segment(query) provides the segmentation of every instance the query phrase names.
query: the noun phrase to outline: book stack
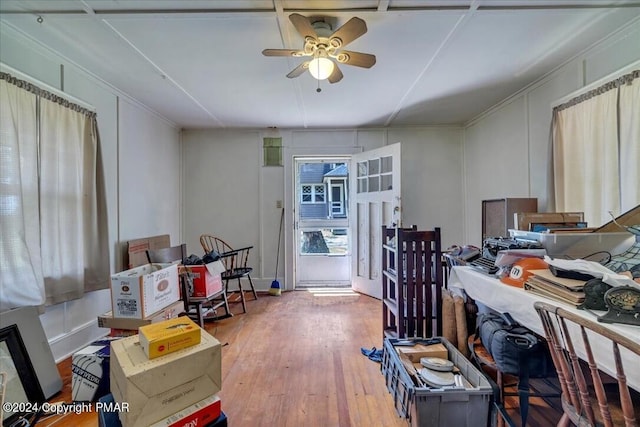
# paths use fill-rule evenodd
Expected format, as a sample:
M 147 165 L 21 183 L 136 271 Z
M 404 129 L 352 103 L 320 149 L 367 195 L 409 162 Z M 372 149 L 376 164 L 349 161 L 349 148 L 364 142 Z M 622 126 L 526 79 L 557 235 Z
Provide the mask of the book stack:
M 548 269 L 542 269 L 538 270 L 531 270 L 532 275 L 527 280 L 524 285 L 525 291 L 531 292 L 541 296 L 568 304 L 576 307 L 583 303 L 585 299 L 584 286 L 587 281 L 557 277 Z

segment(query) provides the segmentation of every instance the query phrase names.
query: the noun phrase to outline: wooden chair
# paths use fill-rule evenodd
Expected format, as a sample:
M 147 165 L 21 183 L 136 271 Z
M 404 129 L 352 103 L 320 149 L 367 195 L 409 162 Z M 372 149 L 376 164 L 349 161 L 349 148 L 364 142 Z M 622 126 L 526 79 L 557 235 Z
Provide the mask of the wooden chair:
M 620 346 L 640 357 L 640 344 L 607 328 L 603 325 L 585 318 L 556 306 L 542 302 L 536 302 L 534 306 L 541 319 L 557 372 L 562 391 L 562 405 L 564 413 L 557 426 L 567 426 L 571 423 L 581 426 L 591 426 L 598 425 L 611 426 L 616 425 L 637 426 L 640 415 L 640 406 L 637 392 L 630 389 L 627 383 Z M 594 333 L 610 343 L 616 367 L 616 378 L 613 379 L 599 370 L 599 361 L 594 355 Z M 637 362 L 626 366 L 627 370 L 637 370 L 640 366 Z M 578 358 L 577 351 L 583 352 L 588 367 Z M 637 356 L 634 361 L 640 360 Z
M 193 286 L 192 279 L 188 272 L 184 268 L 180 268 L 179 272 L 182 300 L 183 298 L 185 314 L 198 323 L 203 328 L 205 319 L 204 310 L 212 310 L 214 314 L 218 308 L 223 307 L 225 310 L 225 314 L 220 316 L 207 316 L 206 320 L 217 320 L 231 316 L 225 289 L 218 293 L 207 298 L 194 298 L 190 296 L 190 290 Z M 146 251 L 147 259 L 149 263 L 169 263 L 178 261 L 182 262 L 186 256 L 186 244 L 180 244 L 182 245 Z
M 225 289 L 228 296 L 238 291 L 244 314 L 246 312 L 246 308 L 245 291 L 242 286 L 242 279 L 247 278 L 254 298 L 258 299 L 257 294 L 250 275 L 253 269 L 248 264 L 249 254 L 253 246 L 235 249 L 223 240 L 214 236 L 205 234 L 200 236 L 200 243 L 206 255 L 214 251 L 220 256 L 226 270 L 221 275 L 222 279 L 225 283 Z M 229 282 L 232 280 L 237 280 L 239 290 L 229 291 Z M 234 303 L 239 301 L 230 301 Z

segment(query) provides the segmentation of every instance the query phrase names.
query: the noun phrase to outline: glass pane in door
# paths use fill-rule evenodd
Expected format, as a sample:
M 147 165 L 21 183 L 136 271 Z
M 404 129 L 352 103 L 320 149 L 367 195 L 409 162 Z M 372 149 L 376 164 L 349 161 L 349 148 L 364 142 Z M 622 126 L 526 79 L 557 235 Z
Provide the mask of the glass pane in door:
M 323 228 L 325 229 L 305 230 L 301 230 L 299 234 L 300 241 L 299 244 L 301 255 L 319 254 L 332 255 L 344 255 L 348 253 L 348 229 L 344 228 Z

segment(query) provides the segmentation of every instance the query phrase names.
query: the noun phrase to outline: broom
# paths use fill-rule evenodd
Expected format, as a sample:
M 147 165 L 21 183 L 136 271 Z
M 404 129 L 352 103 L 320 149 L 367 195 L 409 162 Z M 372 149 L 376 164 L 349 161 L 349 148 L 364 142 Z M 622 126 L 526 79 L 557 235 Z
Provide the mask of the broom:
M 275 277 L 273 281 L 269 290 L 269 294 L 273 296 L 277 296 L 281 295 L 281 289 L 279 281 L 277 280 L 278 270 L 279 257 L 281 238 L 283 224 L 284 216 L 284 207 L 281 212 L 280 224 L 280 228 L 279 232 L 277 252 L 276 262 Z

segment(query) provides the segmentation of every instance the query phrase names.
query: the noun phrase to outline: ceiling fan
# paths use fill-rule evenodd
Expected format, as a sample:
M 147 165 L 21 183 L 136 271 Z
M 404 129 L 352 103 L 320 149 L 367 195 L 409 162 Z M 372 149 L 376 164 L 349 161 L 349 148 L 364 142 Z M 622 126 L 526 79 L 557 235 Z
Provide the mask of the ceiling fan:
M 361 18 L 353 17 L 333 33 L 330 25 L 323 21 L 316 21 L 312 22 L 305 16 L 295 13 L 288 17 L 298 32 L 304 37 L 304 45 L 301 50 L 289 49 L 265 49 L 262 53 L 266 56 L 281 56 L 308 57 L 309 59 L 299 65 L 290 72 L 287 77 L 294 78 L 299 76 L 308 70 L 316 79 L 321 80 L 327 79 L 331 83 L 339 82 L 344 76 L 337 64 L 343 64 L 366 68 L 372 67 L 376 62 L 376 57 L 370 54 L 343 50 L 345 46 L 367 32 L 366 23 Z

